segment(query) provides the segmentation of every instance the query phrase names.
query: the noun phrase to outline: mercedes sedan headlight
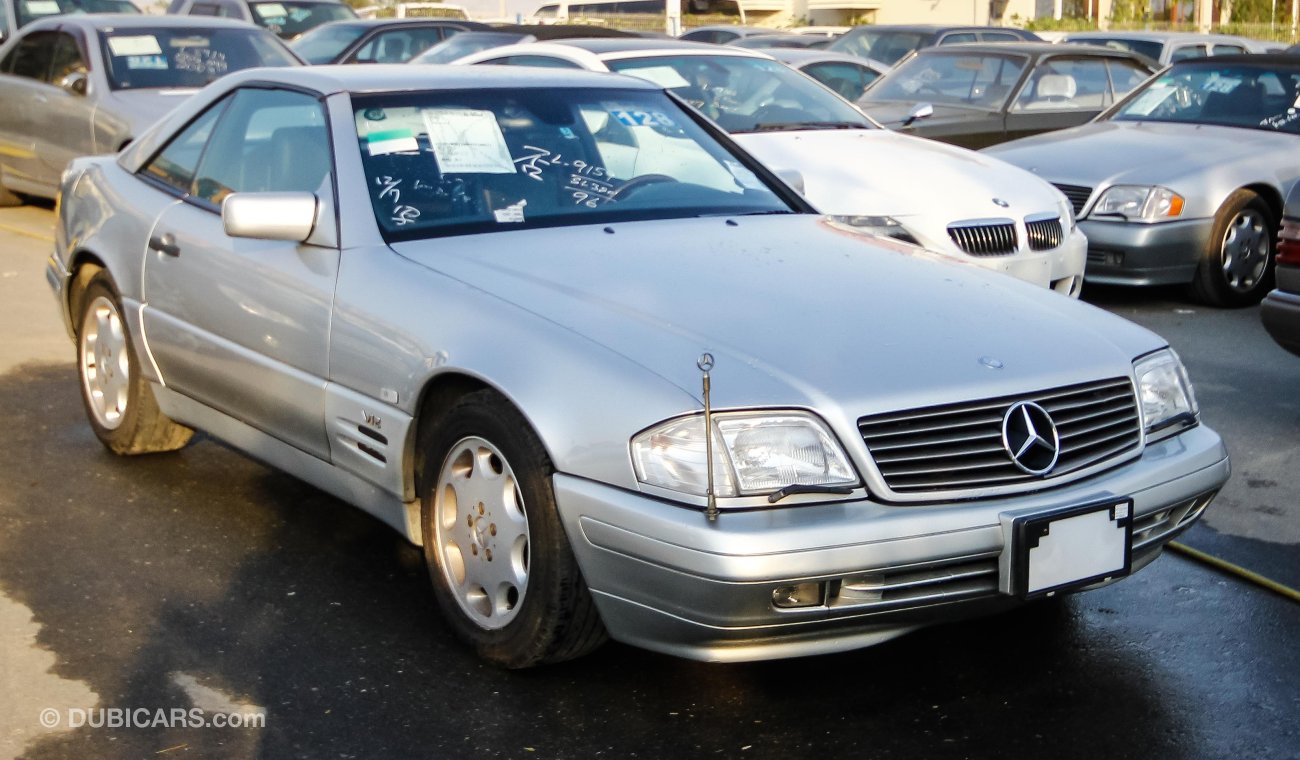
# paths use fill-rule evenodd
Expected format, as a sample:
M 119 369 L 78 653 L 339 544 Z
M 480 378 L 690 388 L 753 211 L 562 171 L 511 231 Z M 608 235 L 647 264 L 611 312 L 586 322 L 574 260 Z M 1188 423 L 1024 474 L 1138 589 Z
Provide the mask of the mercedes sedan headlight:
M 1142 186 L 1116 185 L 1104 191 L 1090 212 L 1090 216 L 1120 216 L 1133 221 L 1158 221 L 1177 217 L 1181 215 L 1185 201 L 1183 197 L 1167 188 L 1156 186 Z
M 1176 353 L 1171 349 L 1165 349 L 1139 359 L 1135 365 L 1138 396 L 1148 440 L 1169 435 L 1193 424 L 1199 411 L 1191 384 L 1185 369 Z
M 834 221 L 874 235 L 896 239 L 911 244 L 920 246 L 920 242 L 897 220 L 888 216 L 876 216 L 839 215 L 829 217 Z
M 853 487 L 860 482 L 843 449 L 824 423 L 812 415 L 799 411 L 714 413 L 714 494 L 719 497 L 766 495 L 793 486 L 822 487 Z M 697 496 L 706 496 L 708 485 L 703 414 L 667 420 L 636 435 L 631 442 L 632 459 L 639 482 Z
M 1077 221 L 1072 202 L 1063 195 L 1058 196 L 1058 210 L 1060 211 L 1062 223 L 1065 234 L 1073 232 L 1077 225 Z

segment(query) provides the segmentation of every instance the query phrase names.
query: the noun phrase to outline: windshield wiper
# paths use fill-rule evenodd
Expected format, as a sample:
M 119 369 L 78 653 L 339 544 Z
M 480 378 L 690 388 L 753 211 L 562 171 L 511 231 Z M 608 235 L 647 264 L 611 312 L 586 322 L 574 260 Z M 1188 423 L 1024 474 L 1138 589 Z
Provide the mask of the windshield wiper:
M 806 121 L 802 122 L 759 123 L 747 131 L 752 132 L 784 131 L 829 129 L 871 129 L 868 125 L 860 123 L 835 121 Z

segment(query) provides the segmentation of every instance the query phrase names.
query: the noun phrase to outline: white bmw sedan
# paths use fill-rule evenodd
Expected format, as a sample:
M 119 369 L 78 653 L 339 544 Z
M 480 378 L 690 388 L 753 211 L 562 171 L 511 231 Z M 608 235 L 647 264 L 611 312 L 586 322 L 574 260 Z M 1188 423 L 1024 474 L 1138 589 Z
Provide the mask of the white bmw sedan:
M 926 624 L 1115 582 L 1153 561 L 1170 539 L 1195 522 L 1229 475 L 1222 440 L 1202 422 L 1186 372 L 1163 339 L 1129 322 L 1022 282 L 829 222 L 700 114 L 643 79 L 535 69 L 372 66 L 250 70 L 218 81 L 181 106 L 117 157 L 78 158 L 65 175 L 50 280 L 74 341 L 88 424 L 107 449 L 122 455 L 179 450 L 196 427 L 366 510 L 423 548 L 438 602 L 452 630 L 488 661 L 515 668 L 580 656 L 608 637 L 686 658 L 736 660 L 804 655 L 866 646 Z
M 976 152 L 885 130 L 826 87 L 758 51 L 673 40 L 621 39 L 581 39 L 505 46 L 466 56 L 456 64 L 501 64 L 576 68 L 633 75 L 663 86 L 712 119 L 747 150 L 786 178 L 798 174 L 795 184 L 815 208 L 857 228 L 918 245 L 1076 297 L 1082 288 L 1087 242 L 1075 224 L 1072 206 L 1061 192 L 1030 172 Z

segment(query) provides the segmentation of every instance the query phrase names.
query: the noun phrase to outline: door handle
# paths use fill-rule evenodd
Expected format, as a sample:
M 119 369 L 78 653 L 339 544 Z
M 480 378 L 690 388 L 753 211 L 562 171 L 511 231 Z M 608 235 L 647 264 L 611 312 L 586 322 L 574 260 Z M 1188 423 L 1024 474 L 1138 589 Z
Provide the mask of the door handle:
M 175 257 L 180 255 L 180 247 L 176 245 L 174 236 L 170 233 L 165 233 L 160 236 L 151 236 L 148 243 L 149 249 L 160 252 L 165 255 Z

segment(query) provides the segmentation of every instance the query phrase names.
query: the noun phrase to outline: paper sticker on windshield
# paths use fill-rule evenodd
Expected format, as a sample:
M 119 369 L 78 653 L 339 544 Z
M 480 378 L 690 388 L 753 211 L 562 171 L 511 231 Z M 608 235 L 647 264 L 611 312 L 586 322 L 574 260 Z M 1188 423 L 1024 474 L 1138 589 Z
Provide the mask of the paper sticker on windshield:
M 672 89 L 686 87 L 691 84 L 672 67 L 665 65 L 630 69 L 620 72 L 632 76 L 643 79 L 666 89 Z
M 205 48 L 210 47 L 211 42 L 209 38 L 200 36 L 192 36 L 188 37 L 174 37 L 169 40 L 169 46 L 173 48 Z
M 368 132 L 367 141 L 369 156 L 378 156 L 402 152 L 415 152 L 419 150 L 418 142 L 412 131 L 404 129 Z
M 165 56 L 159 55 L 142 55 L 140 56 L 128 56 L 126 59 L 127 68 L 131 70 L 166 70 L 170 67 Z
M 117 36 L 108 38 L 108 44 L 112 55 L 116 57 L 161 55 L 163 51 L 156 37 L 152 35 L 135 35 L 131 36 Z
M 493 211 L 495 219 L 498 223 L 521 223 L 525 221 L 523 210 L 527 203 L 526 199 L 501 209 L 497 209 Z
M 469 109 L 422 109 L 422 115 L 432 150 L 443 173 L 515 174 L 516 170 L 499 125 L 492 111 Z
M 284 17 L 288 15 L 288 10 L 282 3 L 260 3 L 253 6 L 258 15 L 263 18 L 273 18 Z
M 55 0 L 29 0 L 23 4 L 29 15 L 35 16 L 54 15 L 62 13 L 57 1 Z
M 622 124 L 626 126 L 652 126 L 675 127 L 675 123 L 670 117 L 660 112 L 649 112 L 637 110 L 612 110 L 611 115 Z

